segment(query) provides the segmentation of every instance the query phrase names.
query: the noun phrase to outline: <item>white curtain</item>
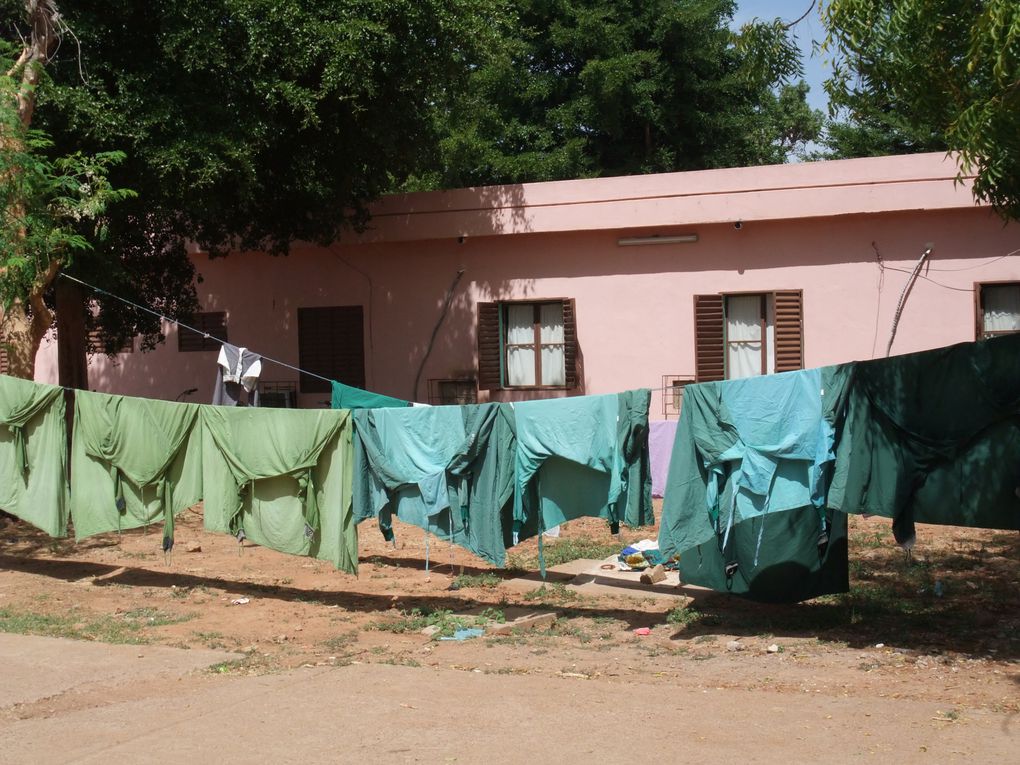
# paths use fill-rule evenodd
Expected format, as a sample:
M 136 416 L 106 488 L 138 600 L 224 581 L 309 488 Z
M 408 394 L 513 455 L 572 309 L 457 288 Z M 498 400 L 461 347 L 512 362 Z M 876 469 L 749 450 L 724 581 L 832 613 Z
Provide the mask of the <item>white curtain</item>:
M 507 384 L 511 386 L 535 386 L 534 311 L 533 304 L 508 304 L 507 309 Z
M 983 327 L 985 332 L 1000 331 L 1020 331 L 1020 285 L 987 285 L 982 287 L 983 317 Z
M 544 304 L 540 308 L 541 330 L 541 372 L 543 385 L 562 386 L 566 384 L 565 363 L 565 339 L 563 321 L 563 309 L 561 303 Z
M 762 363 L 762 299 L 760 295 L 735 295 L 726 297 L 727 378 L 737 379 L 763 374 Z

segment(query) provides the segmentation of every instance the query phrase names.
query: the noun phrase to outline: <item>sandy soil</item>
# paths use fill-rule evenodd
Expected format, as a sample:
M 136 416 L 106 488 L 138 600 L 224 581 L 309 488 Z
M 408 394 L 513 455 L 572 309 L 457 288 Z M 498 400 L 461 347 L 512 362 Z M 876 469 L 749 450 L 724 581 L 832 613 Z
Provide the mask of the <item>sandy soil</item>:
M 972 725 L 1010 732 L 1020 708 L 1020 534 L 920 526 L 918 544 L 910 557 L 893 545 L 886 520 L 851 518 L 851 593 L 789 606 L 762 606 L 720 594 L 692 599 L 679 590 L 675 599 L 652 598 L 629 592 L 591 597 L 568 586 L 510 581 L 516 574 L 495 570 L 462 550 L 432 540 L 430 573 L 424 570 L 424 541 L 420 529 L 398 528 L 398 550 L 384 543 L 374 528 L 362 528 L 360 576 L 338 574 L 328 564 L 249 546 L 240 551 L 232 538 L 204 533 L 199 510 L 190 511 L 179 520 L 174 558 L 164 562 L 158 529 L 74 541 L 51 540 L 20 523 L 0 520 L 0 631 L 236 652 L 243 658 L 214 665 L 200 683 L 278 674 L 299 668 L 381 664 L 421 668 L 435 694 L 456 690 L 458 672 L 425 672 L 429 668 L 487 675 L 535 676 L 551 682 L 596 684 L 617 699 L 640 687 L 642 695 L 734 691 L 734 711 L 746 715 L 748 704 L 800 703 L 805 694 L 838 706 L 840 715 L 869 716 L 921 703 L 932 731 Z M 491 616 L 550 611 L 558 615 L 552 628 L 462 641 L 442 641 L 420 634 L 423 623 L 474 625 L 482 613 Z M 615 543 L 602 523 L 592 520 L 565 526 L 560 544 Z M 75 701 L 13 704 L 0 709 L 0 719 L 29 721 Z M 656 528 L 625 531 L 624 541 L 656 536 Z M 519 562 L 534 554 L 533 541 L 514 552 Z M 133 691 L 123 688 L 103 703 L 114 703 Z M 980 740 L 966 754 L 981 758 Z M 640 627 L 652 628 L 646 637 L 633 633 Z

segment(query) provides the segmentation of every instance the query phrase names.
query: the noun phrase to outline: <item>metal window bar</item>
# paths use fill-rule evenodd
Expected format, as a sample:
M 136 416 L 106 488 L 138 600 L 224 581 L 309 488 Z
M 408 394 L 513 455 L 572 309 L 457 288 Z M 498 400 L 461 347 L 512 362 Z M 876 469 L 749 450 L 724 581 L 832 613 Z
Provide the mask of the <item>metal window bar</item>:
M 298 383 L 294 381 L 259 381 L 259 403 L 261 407 L 284 408 L 297 408 Z
M 662 414 L 667 419 L 672 416 L 679 416 L 682 404 L 684 386 L 696 382 L 695 376 L 675 375 L 663 375 L 661 388 L 662 398 Z
M 430 378 L 428 381 L 429 403 L 433 405 L 464 405 L 477 403 L 477 381 L 472 378 Z

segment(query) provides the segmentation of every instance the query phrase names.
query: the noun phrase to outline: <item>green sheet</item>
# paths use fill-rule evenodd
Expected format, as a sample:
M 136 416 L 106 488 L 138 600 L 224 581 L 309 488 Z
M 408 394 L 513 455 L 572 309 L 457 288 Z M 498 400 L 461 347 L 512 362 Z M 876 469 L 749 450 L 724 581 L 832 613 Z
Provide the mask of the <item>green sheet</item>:
M 53 537 L 64 537 L 67 532 L 68 489 L 66 475 L 66 432 L 65 407 L 62 388 L 0 375 L 0 508 L 40 529 Z
M 522 402 L 502 405 L 512 411 L 517 441 L 516 474 L 513 519 L 518 538 L 522 539 L 578 517 L 601 517 L 608 521 L 615 533 L 620 522 L 632 527 L 653 524 L 651 479 L 647 437 L 650 390 L 635 390 L 624 393 Z
M 681 576 L 687 581 L 764 600 L 797 599 L 846 589 L 845 519 L 826 510 L 826 497 L 839 430 L 854 369 L 852 364 L 729 381 L 690 385 L 685 391 L 665 493 L 659 536 L 660 553 L 666 557 L 681 554 Z M 735 563 L 739 576 L 726 576 L 727 566 Z M 696 555 L 697 565 L 692 568 L 690 556 Z M 843 531 L 829 527 L 838 521 Z
M 659 540 L 664 555 L 672 555 L 702 545 L 740 522 L 762 515 L 811 505 L 819 509 L 824 508 L 838 430 L 846 405 L 848 388 L 854 371 L 851 364 L 729 381 L 698 384 L 686 387 L 666 486 Z
M 829 501 L 831 506 L 850 513 L 867 513 L 892 518 L 896 541 L 908 545 L 914 538 L 914 522 L 1001 529 L 1020 529 L 1020 333 L 971 343 L 858 364 L 843 436 L 839 445 Z
M 199 405 L 120 396 L 76 390 L 74 429 L 72 447 L 71 512 L 77 539 L 100 533 L 163 523 L 165 550 L 172 546 L 175 515 L 201 501 L 203 495 L 201 434 L 198 421 Z
M 819 546 L 818 519 L 816 508 L 806 507 L 754 517 L 734 525 L 724 552 L 718 540 L 714 539 L 681 554 L 678 567 L 681 581 L 763 602 L 796 602 L 827 594 L 845 592 L 849 590 L 847 516 L 839 511 L 826 511 L 827 543 Z
M 285 410 L 202 406 L 206 529 L 243 536 L 260 545 L 289 554 L 309 556 L 333 562 L 337 568 L 352 574 L 357 572 L 357 533 L 351 508 L 352 459 L 351 438 L 351 413 L 347 410 Z
M 409 407 L 411 402 L 346 385 L 336 381 L 331 381 L 331 409 L 364 409 Z
M 500 567 L 505 562 L 505 529 L 509 524 L 507 508 L 513 493 L 513 435 L 498 404 L 355 411 L 355 455 L 354 508 L 358 521 L 377 516 L 385 538 L 392 539 L 392 515 L 466 549 Z

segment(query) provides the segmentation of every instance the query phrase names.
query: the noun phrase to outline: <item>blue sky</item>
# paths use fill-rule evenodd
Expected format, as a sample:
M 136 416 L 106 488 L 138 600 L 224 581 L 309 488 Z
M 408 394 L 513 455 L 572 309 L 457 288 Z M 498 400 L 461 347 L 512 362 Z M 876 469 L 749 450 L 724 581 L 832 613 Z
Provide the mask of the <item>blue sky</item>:
M 812 54 L 812 40 L 821 41 L 824 36 L 824 30 L 819 14 L 817 2 L 809 15 L 794 28 L 798 42 L 804 54 L 803 62 L 805 71 L 805 79 L 811 88 L 807 99 L 811 106 L 824 111 L 827 107 L 827 101 L 822 85 L 828 74 L 829 68 L 824 64 L 820 54 Z M 789 22 L 799 18 L 811 4 L 811 0 L 738 0 L 732 26 L 736 28 L 755 17 L 770 20 L 777 17 Z

